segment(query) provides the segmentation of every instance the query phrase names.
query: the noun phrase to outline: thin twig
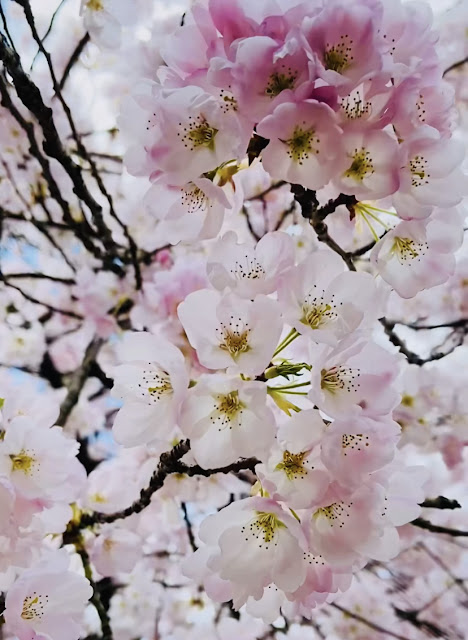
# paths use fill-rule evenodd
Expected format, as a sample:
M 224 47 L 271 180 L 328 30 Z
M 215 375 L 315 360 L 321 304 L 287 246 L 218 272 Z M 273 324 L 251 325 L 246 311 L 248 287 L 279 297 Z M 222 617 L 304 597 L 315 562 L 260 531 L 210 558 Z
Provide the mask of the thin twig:
M 195 552 L 198 548 L 196 544 L 192 526 L 192 524 L 189 518 L 186 503 L 182 500 L 181 506 L 189 540 L 191 548 Z
M 415 526 L 429 531 L 433 533 L 445 534 L 454 537 L 468 537 L 468 531 L 464 531 L 447 527 L 435 525 L 429 521 L 425 519 L 421 518 L 417 518 L 410 523 Z
M 459 68 L 463 66 L 467 63 L 468 63 L 468 57 L 465 57 L 465 58 L 456 62 L 452 64 L 444 71 L 443 76 L 444 76 L 455 69 Z
M 63 73 L 62 77 L 59 83 L 59 87 L 60 91 L 62 91 L 73 67 L 75 65 L 84 49 L 90 40 L 90 36 L 87 31 L 82 38 L 81 38 L 68 61 Z

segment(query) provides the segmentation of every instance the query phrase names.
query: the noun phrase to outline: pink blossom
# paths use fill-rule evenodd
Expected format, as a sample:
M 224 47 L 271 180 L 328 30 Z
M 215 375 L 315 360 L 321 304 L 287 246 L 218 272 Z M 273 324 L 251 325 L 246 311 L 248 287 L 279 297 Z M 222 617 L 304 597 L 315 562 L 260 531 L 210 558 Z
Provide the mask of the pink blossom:
M 112 576 L 118 573 L 129 573 L 134 567 L 136 563 L 141 556 L 141 538 L 135 533 L 128 529 L 116 526 L 107 525 L 100 529 L 99 536 L 94 540 L 90 555 L 90 557 L 95 567 L 102 576 Z
M 283 232 L 266 233 L 254 247 L 251 243 L 238 243 L 236 233 L 231 231 L 218 240 L 211 252 L 207 264 L 207 274 L 212 285 L 221 292 L 227 287 L 241 297 L 253 299 L 256 295 L 273 293 L 277 289 L 279 278 L 294 265 L 294 243 L 291 237 Z
M 120 349 L 120 359 L 123 363 L 114 369 L 115 380 L 113 394 L 125 401 L 114 421 L 113 430 L 115 438 L 124 446 L 135 446 L 167 437 L 175 427 L 180 406 L 188 387 L 188 377 L 182 353 L 168 341 L 145 332 L 125 334 Z
M 341 152 L 340 131 L 336 123 L 334 113 L 328 105 L 312 100 L 308 100 L 298 103 L 286 103 L 278 105 L 273 113 L 262 120 L 257 127 L 258 133 L 271 141 L 261 155 L 264 167 L 274 179 L 283 180 L 293 183 L 298 183 L 310 189 L 318 189 L 326 185 L 336 173 L 336 161 Z
M 378 8 L 372 9 L 363 3 L 348 4 L 340 0 L 328 2 L 317 17 L 307 18 L 303 21 L 302 30 L 307 41 L 309 55 L 316 64 L 317 74 L 328 84 L 335 86 L 341 94 L 346 94 L 364 80 L 379 71 L 382 66 L 382 56 L 379 50 L 378 21 Z
M 400 185 L 399 190 L 393 197 L 395 207 L 400 217 L 404 219 L 423 218 L 429 215 L 433 206 L 450 207 L 460 203 L 465 192 L 463 186 L 465 178 L 460 168 L 464 155 L 464 148 L 460 141 L 440 138 L 439 133 L 427 125 L 423 125 L 405 140 L 401 147 L 402 159 L 400 174 Z
M 339 160 L 343 163 L 339 176 L 334 179 L 335 186 L 343 193 L 355 196 L 358 200 L 377 199 L 388 196 L 396 192 L 399 187 L 398 173 L 400 160 L 399 148 L 396 140 L 385 131 L 375 130 L 357 130 L 353 129 L 346 130 L 342 140 L 345 159 Z
M 420 291 L 433 287 L 447 281 L 455 269 L 455 258 L 454 253 L 460 246 L 463 240 L 463 231 L 461 218 L 457 209 L 437 210 L 428 219 L 420 220 L 403 221 L 381 239 L 374 248 L 371 255 L 371 260 L 384 280 L 394 287 L 398 294 L 404 298 L 412 298 Z
M 220 374 L 201 377 L 194 388 L 190 389 L 182 408 L 180 423 L 181 431 L 190 439 L 192 452 L 196 461 L 204 468 L 214 468 L 228 465 L 240 458 L 256 457 L 263 459 L 267 456 L 274 441 L 276 429 L 275 420 L 271 411 L 266 405 L 266 385 L 258 382 L 243 382 L 239 377 L 231 378 Z
M 142 140 L 144 146 L 144 150 L 137 146 L 129 157 L 130 170 L 143 175 L 149 172 L 152 178 L 160 177 L 163 172 L 169 184 L 182 185 L 199 177 L 204 173 L 215 169 L 225 162 L 242 157 L 246 150 L 250 133 L 243 130 L 235 111 L 228 109 L 224 103 L 196 86 L 188 86 L 169 90 L 161 90 L 154 95 L 153 112 L 147 112 L 148 123 L 146 140 Z M 141 165 L 140 170 L 132 158 L 139 153 Z
M 271 37 L 261 35 L 241 39 L 235 49 L 235 59 L 232 64 L 227 67 L 223 60 L 212 59 L 210 78 L 217 85 L 217 75 L 228 76 L 229 86 L 242 110 L 250 121 L 256 123 L 274 110 L 277 105 L 283 102 L 294 102 L 296 92 L 304 94 L 307 90 L 304 84 L 309 82 L 310 77 L 309 62 L 306 53 L 297 38 L 291 37 L 280 43 Z M 216 73 L 216 63 L 224 65 L 221 72 Z M 257 61 L 255 65 L 251 65 L 253 60 Z
M 255 375 L 262 373 L 267 366 L 277 345 L 282 329 L 282 324 L 277 303 L 263 295 L 258 295 L 254 301 L 248 301 L 229 293 L 222 296 L 218 292 L 204 289 L 190 294 L 179 307 L 178 312 L 180 320 L 186 332 L 191 345 L 195 348 L 201 364 L 210 369 L 223 369 L 228 368 L 234 372 Z
M 84 469 L 76 458 L 79 446 L 75 439 L 67 438 L 60 427 L 38 428 L 30 417 L 17 417 L 12 420 L 0 445 L 0 474 L 8 478 L 18 492 L 29 499 L 38 499 L 46 505 L 54 501 L 62 501 L 70 503 L 77 499 L 84 485 L 85 479 Z
M 281 303 L 285 320 L 300 333 L 307 335 L 315 341 L 335 346 L 338 341 L 359 328 L 363 329 L 371 324 L 379 313 L 378 309 L 380 296 L 370 275 L 362 273 L 345 272 L 342 260 L 335 254 L 327 250 L 318 250 L 312 254 L 286 276 L 279 290 L 279 299 Z
M 427 125 L 439 131 L 442 137 L 447 138 L 450 134 L 454 118 L 453 109 L 453 89 L 447 82 L 426 86 L 421 86 L 421 82 L 418 78 L 411 76 L 404 80 L 395 88 L 388 107 L 393 110 L 392 120 L 399 137 L 403 139 L 410 135 L 420 126 Z
M 46 554 L 39 562 L 23 572 L 8 591 L 5 603 L 5 620 L 8 627 L 20 640 L 39 640 L 45 637 L 54 640 L 77 640 L 83 632 L 83 616 L 86 605 L 93 592 L 88 580 L 79 574 L 69 570 L 69 555 L 65 549 Z
M 155 182 L 145 196 L 144 203 L 146 210 L 151 216 L 156 224 L 156 231 L 152 230 L 151 249 L 181 242 L 191 242 L 216 237 L 223 223 L 225 209 L 229 209 L 230 205 L 222 188 L 216 186 L 209 180 L 205 178 L 198 178 L 181 187 L 168 185 L 162 179 Z
M 320 442 L 325 430 L 325 425 L 318 411 L 312 409 L 303 411 L 291 417 L 280 429 L 278 435 L 279 443 L 273 450 L 265 464 L 257 465 L 256 472 L 264 488 L 273 499 L 284 501 L 295 509 L 308 508 L 318 503 L 323 497 L 329 485 L 329 475 L 322 466 L 318 457 L 319 450 L 317 446 Z
M 334 422 L 328 426 L 321 444 L 321 460 L 334 479 L 344 487 L 349 489 L 358 487 L 367 477 L 369 473 L 376 471 L 389 464 L 394 457 L 400 433 L 400 426 L 388 417 L 375 420 L 362 416 L 349 418 L 345 417 Z
M 344 338 L 335 349 L 327 346 L 312 348 L 310 362 L 312 366 L 310 400 L 329 416 L 336 418 L 349 416 L 353 414 L 360 414 L 372 417 L 387 414 L 398 404 L 399 397 L 392 385 L 399 372 L 398 363 L 395 356 L 376 344 L 363 338 L 357 338 L 353 334 L 348 338 Z
M 80 12 L 83 17 L 84 25 L 98 45 L 106 49 L 114 49 L 119 47 L 121 40 L 121 26 L 130 24 L 135 17 L 135 12 L 131 11 L 125 0 L 81 0 L 81 8 Z
M 235 609 L 243 605 L 249 596 L 259 599 L 262 595 L 265 587 L 272 583 L 284 591 L 295 591 L 305 580 L 305 567 L 302 560 L 306 542 L 298 522 L 273 500 L 262 498 L 249 498 L 234 503 L 214 515 L 208 517 L 201 526 L 199 536 L 205 546 L 198 550 L 195 555 L 204 556 L 208 567 L 222 580 L 229 584 Z
M 375 484 L 370 486 L 362 485 L 358 488 L 345 499 L 336 498 L 313 513 L 309 522 L 309 529 L 310 543 L 316 554 L 321 554 L 325 561 L 333 567 L 345 567 L 355 563 L 362 563 L 361 556 L 379 559 L 388 560 L 398 554 L 399 548 L 399 541 L 397 531 L 392 527 L 386 527 L 382 513 L 384 507 L 385 497 L 383 488 Z

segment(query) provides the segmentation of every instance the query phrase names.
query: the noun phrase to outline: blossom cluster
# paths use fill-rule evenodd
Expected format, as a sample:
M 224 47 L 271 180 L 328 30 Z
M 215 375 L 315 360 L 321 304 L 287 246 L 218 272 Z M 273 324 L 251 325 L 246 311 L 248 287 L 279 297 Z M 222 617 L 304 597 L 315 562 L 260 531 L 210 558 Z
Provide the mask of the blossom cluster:
M 395 628 L 409 640 L 420 640 L 422 628 L 441 636 L 463 630 L 463 548 L 432 536 L 438 526 L 463 527 L 461 512 L 430 512 L 431 523 L 418 517 L 443 494 L 454 509 L 463 491 L 468 429 L 465 387 L 468 261 L 457 253 L 463 241 L 465 177 L 462 171 L 464 143 L 454 106 L 464 101 L 465 78 L 443 77 L 443 69 L 465 54 L 444 60 L 429 4 L 396 0 L 201 0 L 190 4 L 171 0 L 164 18 L 156 17 L 164 1 L 76 0 L 52 18 L 53 63 L 63 74 L 59 87 L 24 33 L 22 45 L 30 56 L 34 100 L 24 100 L 30 89 L 1 33 L 0 50 L 9 82 L 0 73 L 0 201 L 2 221 L 0 320 L 0 634 L 8 640 L 135 639 L 194 640 L 318 639 L 382 640 Z M 9 8 L 12 23 L 22 20 L 26 0 Z M 71 28 L 80 42 L 72 51 Z
M 445 82 L 438 62 L 429 6 L 388 1 L 370 2 L 258 2 L 254 8 L 241 0 L 231 3 L 213 0 L 206 6 L 198 4 L 185 16 L 184 25 L 165 41 L 161 51 L 165 64 L 158 71 L 158 80 L 143 81 L 124 105 L 120 123 L 133 140 L 125 158 L 128 170 L 135 175 L 148 175 L 154 183 L 145 200 L 156 226 L 147 241 L 154 247 L 215 237 L 221 228 L 224 212 L 238 209 L 241 193 L 231 194 L 229 207 L 221 187 L 227 176 L 242 169 L 244 159 L 260 143 L 262 165 L 274 181 L 283 181 L 316 191 L 327 187 L 330 191 L 353 196 L 352 216 L 362 217 L 376 235 L 387 229 L 370 256 L 379 274 L 405 298 L 445 281 L 454 268 L 453 254 L 462 242 L 462 224 L 456 208 L 464 194 L 464 182 L 460 167 L 464 154 L 463 144 L 450 136 L 453 123 L 453 89 Z M 378 217 L 388 210 L 397 223 L 391 227 Z

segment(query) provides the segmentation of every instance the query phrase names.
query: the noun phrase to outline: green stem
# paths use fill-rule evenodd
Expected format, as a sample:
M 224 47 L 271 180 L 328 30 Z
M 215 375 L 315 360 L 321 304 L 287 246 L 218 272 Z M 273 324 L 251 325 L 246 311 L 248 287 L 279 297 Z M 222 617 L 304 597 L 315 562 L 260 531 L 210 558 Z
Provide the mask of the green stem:
M 300 334 L 295 330 L 297 329 L 292 329 L 288 335 L 286 337 L 278 346 L 273 355 L 273 357 L 277 356 L 277 355 L 293 342 Z
M 290 385 L 283 386 L 277 387 L 276 386 L 268 387 L 275 391 L 281 391 L 302 387 L 307 386 L 311 383 L 309 382 L 305 382 L 301 383 L 298 383 Z

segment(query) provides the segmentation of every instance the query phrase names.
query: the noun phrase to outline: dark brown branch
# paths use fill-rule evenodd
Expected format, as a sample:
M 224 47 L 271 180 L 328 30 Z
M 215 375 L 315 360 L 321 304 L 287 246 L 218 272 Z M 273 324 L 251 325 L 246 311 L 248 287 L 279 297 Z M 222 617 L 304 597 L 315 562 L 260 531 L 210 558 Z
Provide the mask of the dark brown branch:
M 413 525 L 431 532 L 436 533 L 449 535 L 453 537 L 468 537 L 468 531 L 464 531 L 456 529 L 449 528 L 432 524 L 431 522 L 425 519 L 421 518 L 417 518 L 410 523 Z
M 81 392 L 89 375 L 90 371 L 98 353 L 104 342 L 101 338 L 97 338 L 90 343 L 87 348 L 81 365 L 75 372 L 69 385 L 67 394 L 61 405 L 59 417 L 56 423 L 59 426 L 65 426 L 67 420 L 78 401 Z
M 341 194 L 338 198 L 331 200 L 324 206 L 320 208 L 315 192 L 300 185 L 296 184 L 292 184 L 291 189 L 295 199 L 300 206 L 302 215 L 305 219 L 309 220 L 315 231 L 319 240 L 328 246 L 339 255 L 340 255 L 350 270 L 355 271 L 356 269 L 352 258 L 352 254 L 344 251 L 331 237 L 328 232 L 328 227 L 324 221 L 327 216 L 335 211 L 338 206 L 343 205 L 350 207 L 356 203 L 356 199 L 352 196 Z
M 433 325 L 422 325 L 415 323 L 405 323 L 398 321 L 395 322 L 395 324 L 402 325 L 417 331 L 422 330 L 432 330 L 442 328 L 450 328 L 455 329 L 460 328 L 464 328 L 468 330 L 468 319 L 463 318 L 458 320 L 450 322 L 437 324 Z
M 380 321 L 384 329 L 392 344 L 399 348 L 400 352 L 404 354 L 410 364 L 422 366 L 426 363 L 436 361 L 445 357 L 454 351 L 459 346 L 463 343 L 465 332 L 460 335 L 458 339 L 458 343 L 453 346 L 447 351 L 440 351 L 432 354 L 427 358 L 422 358 L 417 354 L 409 349 L 404 341 L 398 336 L 394 330 L 395 325 L 397 322 L 388 320 L 385 318 L 381 318 Z
M 258 194 L 255 195 L 245 200 L 248 201 L 263 200 L 265 196 L 269 194 L 269 193 L 278 189 L 279 189 L 287 184 L 289 184 L 285 181 L 281 181 L 274 183 L 271 185 L 266 189 Z
M 64 278 L 41 273 L 39 272 L 26 272 L 24 273 L 12 273 L 4 274 L 4 278 L 9 280 L 14 279 L 45 279 L 66 285 L 75 285 L 75 280 L 71 278 Z
M 141 490 L 139 499 L 125 509 L 111 514 L 106 514 L 95 512 L 91 514 L 83 514 L 78 528 L 82 528 L 102 523 L 111 523 L 142 511 L 150 504 L 152 496 L 156 491 L 162 487 L 168 475 L 177 472 L 176 466 L 179 461 L 190 449 L 190 444 L 188 440 L 183 440 L 170 451 L 161 454 L 158 466 L 153 475 L 148 486 Z
M 84 49 L 90 40 L 90 37 L 87 31 L 80 40 L 68 61 L 59 84 L 60 91 L 62 91 L 65 85 L 71 71 L 74 65 L 75 65 Z
M 467 63 L 468 63 L 468 57 L 465 57 L 465 58 L 452 64 L 444 71 L 443 76 L 444 76 L 454 70 L 463 66 Z
M 113 256 L 115 245 L 103 220 L 103 209 L 90 194 L 83 178 L 81 168 L 75 164 L 66 152 L 54 123 L 52 110 L 44 104 L 41 93 L 38 88 L 24 72 L 19 58 L 7 44 L 4 37 L 0 33 L 0 59 L 4 64 L 14 83 L 19 99 L 38 120 L 44 135 L 43 149 L 47 155 L 57 160 L 65 170 L 73 184 L 74 192 L 80 200 L 84 202 L 91 212 L 100 234 L 100 238 L 110 254 L 106 262 L 114 264 Z M 25 0 L 22 0 L 22 4 L 28 6 Z
M 5 285 L 16 290 L 27 300 L 33 303 L 44 307 L 55 313 L 59 313 L 59 314 L 80 320 L 83 320 L 83 317 L 79 314 L 73 311 L 59 308 L 52 305 L 39 300 L 31 295 L 26 293 L 21 289 L 17 286 L 9 282 L 3 274 L 0 278 L 5 284 Z
M 424 502 L 420 503 L 420 506 L 425 508 L 448 509 L 457 509 L 461 508 L 460 503 L 456 500 L 447 498 L 443 496 L 438 496 L 437 498 L 431 499 L 426 499 Z
M 189 540 L 191 548 L 195 552 L 198 548 L 196 544 L 192 526 L 192 524 L 189 518 L 186 503 L 182 501 L 181 506 Z
M 170 451 L 162 454 L 157 468 L 152 477 L 148 486 L 141 491 L 139 499 L 127 508 L 121 511 L 111 514 L 94 513 L 83 515 L 78 528 L 90 526 L 101 523 L 108 523 L 128 517 L 133 514 L 139 513 L 150 504 L 152 495 L 163 486 L 166 477 L 174 473 L 184 474 L 190 477 L 197 476 L 209 477 L 218 473 L 226 474 L 232 472 L 237 472 L 248 469 L 252 471 L 259 462 L 256 458 L 244 459 L 222 468 L 204 469 L 197 465 L 188 466 L 180 462 L 181 458 L 191 449 L 189 439 L 181 442 Z

